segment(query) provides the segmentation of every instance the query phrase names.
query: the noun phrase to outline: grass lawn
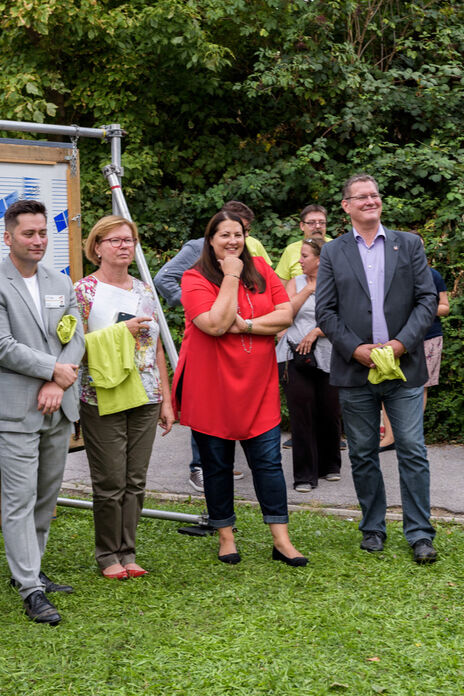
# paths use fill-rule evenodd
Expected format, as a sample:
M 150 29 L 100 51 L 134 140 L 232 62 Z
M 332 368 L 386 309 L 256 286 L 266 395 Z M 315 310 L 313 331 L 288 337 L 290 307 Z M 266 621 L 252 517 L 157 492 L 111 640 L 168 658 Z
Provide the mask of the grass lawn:
M 464 663 L 463 580 L 464 532 L 459 526 L 439 526 L 436 543 L 440 556 L 436 565 L 424 568 L 413 563 L 399 524 L 391 523 L 385 552 L 376 556 L 359 550 L 360 537 L 356 522 L 334 519 L 303 511 L 291 514 L 292 541 L 311 558 L 308 567 L 293 569 L 271 560 L 270 536 L 255 508 L 238 505 L 237 538 L 243 562 L 233 567 L 217 562 L 217 537 L 195 538 L 177 534 L 178 522 L 143 519 L 139 525 L 138 561 L 152 571 L 149 576 L 124 582 L 107 580 L 98 575 L 93 558 L 93 530 L 91 512 L 60 508 L 58 520 L 54 522 L 43 568 L 54 580 L 70 582 L 77 589 L 73 595 L 51 595 L 64 618 L 58 628 L 33 624 L 23 615 L 19 595 L 8 586 L 9 573 L 3 554 L 0 563 L 0 614 L 3 620 L 0 641 L 0 696 L 124 695 L 141 694 L 196 696 L 312 695 L 333 694 L 457 695 L 464 693 Z M 199 514 L 198 504 L 166 505 L 162 507 Z M 152 500 L 145 505 L 159 508 Z

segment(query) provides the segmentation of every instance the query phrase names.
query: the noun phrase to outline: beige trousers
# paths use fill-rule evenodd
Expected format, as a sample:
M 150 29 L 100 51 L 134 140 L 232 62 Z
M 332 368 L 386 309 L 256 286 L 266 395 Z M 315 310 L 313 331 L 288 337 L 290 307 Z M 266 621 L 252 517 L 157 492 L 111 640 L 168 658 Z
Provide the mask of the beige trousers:
M 135 561 L 136 530 L 143 504 L 145 490 L 146 474 L 154 442 L 161 404 L 149 404 L 114 414 L 99 416 L 97 407 L 80 402 L 80 416 L 83 435 L 90 468 L 93 492 L 93 510 L 95 530 L 95 558 L 101 570 L 116 563 L 127 564 Z

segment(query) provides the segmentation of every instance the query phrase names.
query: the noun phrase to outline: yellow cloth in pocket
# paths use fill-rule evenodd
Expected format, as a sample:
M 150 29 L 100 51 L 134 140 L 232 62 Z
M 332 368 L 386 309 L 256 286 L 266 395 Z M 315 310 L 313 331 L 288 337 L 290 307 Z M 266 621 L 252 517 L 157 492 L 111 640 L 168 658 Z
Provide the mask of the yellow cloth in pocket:
M 59 322 L 57 326 L 57 334 L 62 344 L 67 344 L 71 340 L 74 335 L 76 329 L 77 323 L 77 319 L 75 316 L 67 314 L 69 315 L 63 315 Z

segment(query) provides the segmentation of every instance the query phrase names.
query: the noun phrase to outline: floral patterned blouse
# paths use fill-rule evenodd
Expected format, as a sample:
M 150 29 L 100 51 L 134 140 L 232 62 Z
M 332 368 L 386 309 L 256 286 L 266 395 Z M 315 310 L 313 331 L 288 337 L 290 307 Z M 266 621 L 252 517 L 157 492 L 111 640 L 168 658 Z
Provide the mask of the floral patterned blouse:
M 141 379 L 150 403 L 158 403 L 162 401 L 162 395 L 160 375 L 156 361 L 156 352 L 159 329 L 153 293 L 149 285 L 134 277 L 131 292 L 139 296 L 138 308 L 143 307 L 142 312 L 138 311 L 139 315 L 152 315 L 155 324 L 150 324 L 149 330 L 138 335 L 135 340 L 135 363 L 139 371 Z M 95 276 L 91 275 L 80 280 L 74 285 L 78 306 L 85 332 L 88 333 L 88 321 L 92 308 L 97 286 L 99 282 Z M 88 371 L 85 356 L 80 369 L 79 379 L 80 383 L 80 399 L 85 403 L 96 406 L 97 402 L 96 391 Z M 149 306 L 151 311 L 146 311 Z

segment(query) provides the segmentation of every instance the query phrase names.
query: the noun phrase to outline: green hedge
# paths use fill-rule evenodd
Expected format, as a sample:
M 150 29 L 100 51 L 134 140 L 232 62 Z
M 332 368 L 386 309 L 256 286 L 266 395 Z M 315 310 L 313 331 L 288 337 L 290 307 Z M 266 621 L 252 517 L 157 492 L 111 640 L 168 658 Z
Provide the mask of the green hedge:
M 97 126 L 118 122 L 128 131 L 123 150 L 124 188 L 132 215 L 139 223 L 154 271 L 187 240 L 202 234 L 207 219 L 229 198 L 243 199 L 258 214 L 254 232 L 275 257 L 297 233 L 297 211 L 310 202 L 320 202 L 329 209 L 329 233 L 336 237 L 347 225 L 339 206 L 342 180 L 362 169 L 377 176 L 384 198 L 384 222 L 392 228 L 421 230 L 430 262 L 443 274 L 452 298 L 452 313 L 445 323 L 445 348 L 441 386 L 431 390 L 426 416 L 428 438 L 461 440 L 464 427 L 462 356 L 462 289 L 464 237 L 464 137 L 461 130 L 464 107 L 464 6 L 462 0 L 218 0 L 67 0 L 4 0 L 0 17 L 0 48 L 3 59 L 0 80 L 1 118 Z M 110 197 L 99 170 L 108 162 L 108 148 L 94 141 L 80 141 L 82 172 L 82 210 L 84 234 L 98 217 L 110 211 Z M 176 335 L 181 331 L 182 319 L 177 311 L 168 317 Z

